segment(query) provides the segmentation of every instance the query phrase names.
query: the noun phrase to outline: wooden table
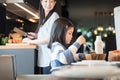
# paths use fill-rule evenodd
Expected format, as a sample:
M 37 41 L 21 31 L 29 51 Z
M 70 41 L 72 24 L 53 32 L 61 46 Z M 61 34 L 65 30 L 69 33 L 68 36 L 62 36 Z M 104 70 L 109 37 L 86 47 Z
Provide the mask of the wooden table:
M 17 75 L 17 79 L 15 80 L 120 80 L 120 68 L 117 67 L 112 65 L 106 66 L 105 65 L 103 66 L 98 65 L 100 66 L 86 66 L 82 65 L 84 66 L 80 65 L 82 66 L 78 65 L 66 65 L 68 66 L 64 66 L 59 70 L 51 74 L 47 75 L 35 74 L 37 75 L 28 75 L 30 74 L 26 75 Z
M 74 78 L 60 77 L 52 75 L 18 75 L 16 80 L 113 80 L 113 77 L 115 79 L 116 77 L 116 80 L 119 80 L 120 78 L 120 76 L 116 76 L 105 78 Z
M 90 78 L 72 78 L 60 77 L 52 75 L 19 75 L 16 80 L 102 80 L 104 79 L 100 79 Z

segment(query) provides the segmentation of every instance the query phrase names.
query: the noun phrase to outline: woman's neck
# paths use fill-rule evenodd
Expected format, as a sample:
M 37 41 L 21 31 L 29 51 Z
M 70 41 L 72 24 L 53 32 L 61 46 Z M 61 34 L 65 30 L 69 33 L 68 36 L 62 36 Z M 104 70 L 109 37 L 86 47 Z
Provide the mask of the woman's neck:
M 49 13 L 51 11 L 45 11 L 45 18 Z

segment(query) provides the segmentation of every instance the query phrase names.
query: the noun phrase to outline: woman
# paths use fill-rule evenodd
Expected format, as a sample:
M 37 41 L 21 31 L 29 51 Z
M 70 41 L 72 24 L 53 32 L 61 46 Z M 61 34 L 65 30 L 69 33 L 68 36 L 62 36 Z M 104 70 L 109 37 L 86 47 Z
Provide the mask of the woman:
M 49 48 L 47 47 L 50 39 L 50 35 L 52 27 L 53 24 L 56 19 L 60 17 L 59 16 L 57 12 L 55 12 L 56 4 L 57 3 L 56 0 L 41 0 L 40 3 L 41 3 L 40 10 L 40 18 L 39 23 L 40 21 L 39 25 L 40 25 L 39 29 L 36 30 L 37 34 L 37 36 L 36 34 L 31 32 L 29 33 L 28 34 L 36 36 L 36 38 L 38 39 L 30 40 L 25 40 L 24 38 L 23 42 L 26 42 L 32 44 L 37 44 L 38 46 L 38 68 L 39 66 L 41 70 L 40 70 L 42 74 L 49 74 L 50 72 L 50 64 L 49 66 L 50 62 L 50 55 L 51 53 Z M 27 36 L 30 37 L 32 36 Z
M 71 45 L 68 48 L 67 45 L 71 43 L 73 36 L 74 26 L 71 21 L 65 18 L 60 18 L 58 19 L 54 22 L 54 23 L 52 28 L 50 41 L 48 46 L 51 50 L 52 51 L 51 58 L 51 65 L 52 69 L 51 70 L 52 72 L 57 70 L 61 68 L 61 66 L 66 65 L 68 65 L 74 62 L 82 59 L 83 57 L 84 59 L 84 55 L 81 53 L 76 54 L 77 50 L 81 47 L 80 46 L 86 42 L 85 38 L 83 36 L 79 36 L 75 42 Z

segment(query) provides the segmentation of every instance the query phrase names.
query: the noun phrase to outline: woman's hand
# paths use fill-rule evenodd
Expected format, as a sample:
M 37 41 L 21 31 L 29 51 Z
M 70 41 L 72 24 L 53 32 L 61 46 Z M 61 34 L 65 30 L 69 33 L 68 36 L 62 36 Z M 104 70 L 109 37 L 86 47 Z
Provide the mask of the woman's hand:
M 86 40 L 82 35 L 78 37 L 76 41 L 77 42 L 81 45 L 87 42 L 86 41 Z
M 37 38 L 37 34 L 33 32 L 29 32 L 27 36 L 28 38 L 32 39 L 36 39 Z
M 32 40 L 29 38 L 25 38 L 21 41 L 24 43 L 29 44 L 36 45 L 34 40 Z
M 25 38 L 21 41 L 24 43 L 28 43 L 29 44 L 31 40 L 30 38 Z

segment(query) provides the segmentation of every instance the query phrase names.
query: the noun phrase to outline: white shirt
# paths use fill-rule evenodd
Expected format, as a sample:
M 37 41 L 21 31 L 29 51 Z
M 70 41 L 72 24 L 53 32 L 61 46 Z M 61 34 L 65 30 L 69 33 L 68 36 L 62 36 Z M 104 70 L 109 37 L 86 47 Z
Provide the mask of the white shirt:
M 38 39 L 38 43 L 40 39 L 40 44 L 38 44 L 38 66 L 41 67 L 45 67 L 49 66 L 51 53 L 50 49 L 46 46 L 48 46 L 48 43 L 50 39 L 51 30 L 54 22 L 57 18 L 59 18 L 58 14 L 55 12 L 54 12 L 46 22 L 39 28 L 38 34 L 38 38 L 37 41 Z

